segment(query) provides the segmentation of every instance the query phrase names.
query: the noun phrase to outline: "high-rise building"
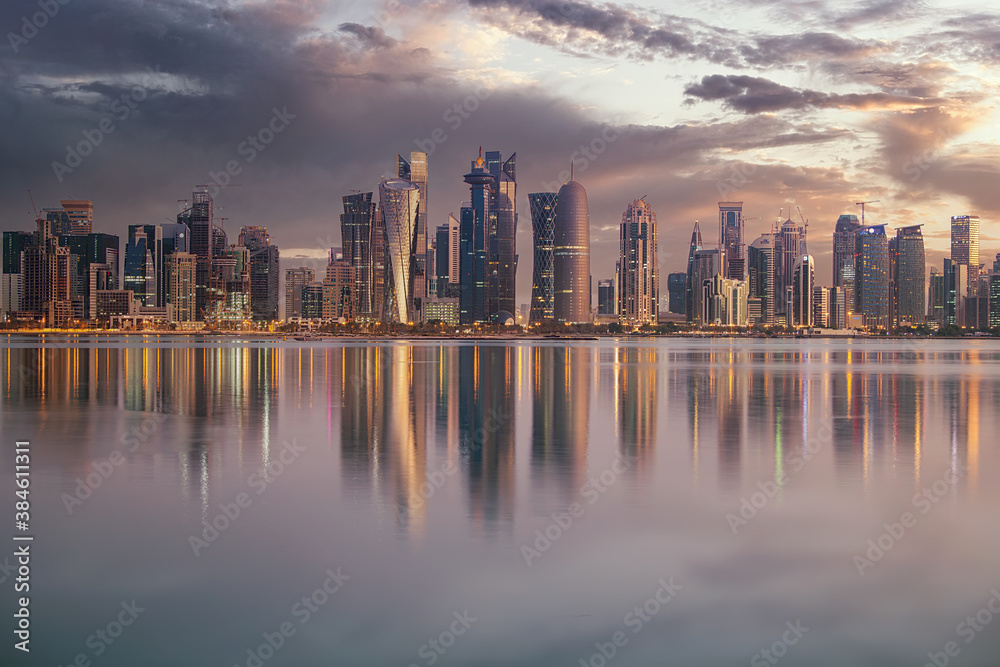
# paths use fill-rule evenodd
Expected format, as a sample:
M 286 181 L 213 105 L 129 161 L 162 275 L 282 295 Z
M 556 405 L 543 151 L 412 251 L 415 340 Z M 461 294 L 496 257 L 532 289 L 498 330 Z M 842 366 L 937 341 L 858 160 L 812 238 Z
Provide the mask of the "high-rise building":
M 23 310 L 22 304 L 23 294 L 23 262 L 25 250 L 35 242 L 35 236 L 32 232 L 18 231 L 3 231 L 2 266 L 0 276 L 0 318 L 5 319 L 12 313 Z
M 722 278 L 721 273 L 717 273 L 705 280 L 702 287 L 703 292 L 702 303 L 703 312 L 701 318 L 702 323 L 710 325 L 733 326 L 746 326 L 749 320 L 747 282 Z
M 449 214 L 447 223 L 437 227 L 435 249 L 435 272 L 437 283 L 435 293 L 439 299 L 450 298 L 458 298 L 460 289 L 460 222 L 454 215 Z
M 495 180 L 492 185 L 489 227 L 489 262 L 488 269 L 490 285 L 490 295 L 488 309 L 491 316 L 500 312 L 506 312 L 512 315 L 516 312 L 515 292 L 517 259 L 516 246 L 516 153 L 512 154 L 505 162 L 502 157 L 500 151 L 487 151 L 485 155 L 486 167 Z
M 894 274 L 895 285 L 897 320 L 900 325 L 909 324 L 914 325 L 922 322 L 926 312 L 925 301 L 926 268 L 924 244 L 921 228 L 922 225 L 912 225 L 896 229 L 895 270 Z
M 165 285 L 160 284 L 159 279 L 162 266 L 162 232 L 159 225 L 128 225 L 128 239 L 125 254 L 124 289 L 133 291 L 133 296 L 142 306 L 153 307 L 160 305 L 159 294 L 165 294 Z
M 196 286 L 196 321 L 213 317 L 221 302 L 225 300 L 225 285 L 215 265 L 215 258 L 223 255 L 228 244 L 227 237 L 224 230 L 214 222 L 214 201 L 206 185 L 192 192 L 191 206 L 178 215 L 177 222 L 188 225 L 189 231 L 189 251 L 197 257 Z
M 838 218 L 833 238 L 833 286 L 844 288 L 849 310 L 853 311 L 855 294 L 855 267 L 856 237 L 862 226 L 856 215 L 842 215 Z
M 590 229 L 588 200 L 584 187 L 571 176 L 571 180 L 562 186 L 558 192 L 553 241 L 553 275 L 554 295 L 553 316 L 557 323 L 591 323 L 590 268 Z
M 927 320 L 936 323 L 940 326 L 946 323 L 947 292 L 945 288 L 945 279 L 935 266 L 930 269 L 928 296 L 928 303 Z
M 978 281 L 980 262 L 980 217 L 972 215 L 951 216 L 951 261 L 957 265 L 968 267 L 968 283 L 963 286 L 967 289 L 967 293 L 961 296 L 975 296 L 978 288 Z
M 62 200 L 60 203 L 67 215 L 70 227 L 67 233 L 71 235 L 87 235 L 92 233 L 94 206 L 92 201 L 88 200 Z
M 92 233 L 93 217 L 93 202 L 88 200 L 61 200 L 61 209 L 43 209 L 46 219 L 46 223 L 52 236 L 58 237 L 65 236 L 85 236 Z
M 813 326 L 824 328 L 829 328 L 829 300 L 830 292 L 828 288 L 820 285 L 815 285 L 813 289 L 813 297 L 812 301 L 813 307 Z
M 344 212 L 340 217 L 344 259 L 354 267 L 356 284 L 354 292 L 357 303 L 358 314 L 367 318 L 379 317 L 376 305 L 380 300 L 375 291 L 375 264 L 373 254 L 377 241 L 375 224 L 376 208 L 372 192 L 359 192 L 343 197 Z
M 324 286 L 322 282 L 314 281 L 304 285 L 301 289 L 301 317 L 304 319 L 319 319 L 323 318 Z
M 726 253 L 726 265 L 724 269 L 724 277 L 741 281 L 745 279 L 746 271 L 746 260 L 744 254 L 742 208 L 743 202 L 718 202 L 720 225 L 719 230 L 720 246 Z
M 598 283 L 598 315 L 612 315 L 616 314 L 616 305 L 615 284 L 614 280 L 600 280 Z
M 725 262 L 725 255 L 724 250 L 717 248 L 708 249 L 702 248 L 694 252 L 692 276 L 693 294 L 694 322 L 698 324 L 713 324 L 714 320 L 704 320 L 705 313 L 709 312 L 704 302 L 704 296 L 706 292 L 706 287 L 714 277 L 721 276 Z
M 701 283 L 695 284 L 695 254 L 702 249 L 702 238 L 698 221 L 694 225 L 689 247 L 686 275 L 685 310 L 689 324 L 699 322 L 701 312 L 700 303 Z
M 532 193 L 528 195 L 532 221 L 533 241 L 533 261 L 530 324 L 536 324 L 553 319 L 554 296 L 554 260 L 553 249 L 555 218 L 558 198 L 557 193 L 547 192 L 545 193 Z
M 668 311 L 677 314 L 686 314 L 686 296 L 687 274 L 684 272 L 676 272 L 668 274 Z
M 322 318 L 330 320 L 344 320 L 349 321 L 354 318 L 357 306 L 357 302 L 355 294 L 356 284 L 355 268 L 348 262 L 342 259 L 333 261 L 326 267 L 326 275 L 323 282 L 322 305 Z
M 313 269 L 308 267 L 286 268 L 285 275 L 285 320 L 289 320 L 294 317 L 304 317 L 302 302 L 302 291 L 305 286 L 315 282 L 315 274 Z
M 793 309 L 790 313 L 786 313 L 786 317 L 791 317 L 792 326 L 803 327 L 812 327 L 814 323 L 814 310 L 815 264 L 813 259 L 810 255 L 806 254 L 799 257 L 794 268 L 792 284 Z
M 470 172 L 464 176 L 464 181 L 471 186 L 470 206 L 463 206 L 460 212 L 461 268 L 460 317 L 461 324 L 485 323 L 488 319 L 488 290 L 489 286 L 488 277 L 490 235 L 489 222 L 493 215 L 491 211 L 493 175 L 486 169 L 486 163 L 481 154 L 473 163 Z
M 989 275 L 989 327 L 993 329 L 1000 327 L 1000 269 L 996 269 Z M 998 256 L 998 262 L 1000 262 L 1000 256 Z
M 828 309 L 827 326 L 832 329 L 837 329 L 842 330 L 848 327 L 848 308 L 845 288 L 841 286 L 837 286 L 828 288 Z
M 620 229 L 620 248 L 617 277 L 618 294 L 616 311 L 622 321 L 634 324 L 657 324 L 659 301 L 658 231 L 655 213 L 644 197 L 630 203 L 623 214 Z
M 169 286 L 169 297 L 168 302 L 171 307 L 171 317 L 173 322 L 180 323 L 185 323 L 197 321 L 196 300 L 197 285 L 196 281 L 197 265 L 197 256 L 192 253 L 184 251 L 175 251 L 167 257 L 167 270 Z
M 805 238 L 805 228 L 787 219 L 780 228 L 775 238 L 775 290 L 777 295 L 787 294 L 788 288 L 792 287 L 794 270 L 796 265 L 802 254 L 801 245 Z M 791 321 L 792 313 L 787 312 L 787 301 L 779 298 L 776 302 L 776 312 L 786 314 L 786 321 Z
M 414 323 L 416 315 L 413 274 L 416 224 L 421 203 L 419 186 L 410 181 L 400 178 L 381 181 L 379 188 L 380 195 L 379 206 L 384 218 L 388 257 L 388 268 L 390 320 L 402 323 Z
M 269 321 L 278 319 L 279 285 L 279 247 L 270 244 L 270 236 L 265 226 L 243 226 L 238 237 L 238 244 L 246 249 L 248 256 L 249 303 L 251 317 L 256 320 Z
M 950 258 L 945 258 L 943 275 L 945 304 L 944 311 L 944 324 L 959 326 L 964 326 L 966 322 L 965 313 L 966 292 L 969 279 L 969 267 L 963 264 L 959 264 Z
M 50 233 L 50 227 L 46 220 L 38 219 L 38 229 L 34 241 L 24 252 L 23 275 L 23 295 L 22 300 L 23 310 L 32 313 L 46 322 L 47 326 L 54 327 L 64 326 L 72 317 L 70 255 L 69 248 L 59 245 L 57 238 Z
M 867 328 L 879 328 L 888 329 L 890 325 L 889 298 L 889 246 L 884 225 L 865 227 L 857 234 L 857 248 L 855 260 L 856 288 L 856 312 L 862 316 L 862 323 Z
M 397 178 L 407 180 L 417 186 L 420 206 L 416 214 L 413 233 L 413 261 L 412 266 L 413 312 L 410 316 L 413 322 L 423 319 L 423 301 L 427 297 L 428 285 L 427 277 L 433 274 L 433 267 L 427 265 L 427 253 L 430 240 L 427 236 L 428 176 L 428 153 L 420 151 L 412 151 L 408 162 L 397 153 Z
M 92 294 L 90 268 L 96 265 L 107 270 L 100 274 L 105 281 L 102 290 L 117 290 L 119 273 L 119 236 L 101 233 L 91 233 L 86 235 L 64 235 L 59 238 L 59 245 L 69 248 L 70 258 L 71 301 L 73 301 L 74 317 L 81 319 L 89 318 L 89 314 L 92 310 L 91 298 Z
M 748 290 L 749 298 L 760 299 L 760 307 L 759 324 L 768 325 L 773 325 L 775 321 L 776 304 L 774 250 L 774 236 L 770 234 L 763 234 L 751 243 L 747 251 L 748 269 Z

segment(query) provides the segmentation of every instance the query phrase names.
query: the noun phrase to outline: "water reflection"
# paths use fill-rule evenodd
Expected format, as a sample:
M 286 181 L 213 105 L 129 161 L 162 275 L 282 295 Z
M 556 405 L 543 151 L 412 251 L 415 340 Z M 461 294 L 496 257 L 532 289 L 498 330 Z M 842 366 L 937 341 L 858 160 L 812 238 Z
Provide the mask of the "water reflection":
M 840 343 L 795 346 L 603 345 L 559 346 L 543 344 L 456 345 L 396 343 L 376 346 L 284 347 L 7 347 L 0 356 L 4 421 L 11 411 L 30 410 L 38 417 L 35 438 L 50 435 L 50 413 L 71 410 L 72 424 L 72 445 L 47 463 L 74 475 L 86 470 L 106 432 L 95 408 L 113 408 L 124 416 L 123 429 L 146 413 L 176 415 L 169 451 L 139 449 L 129 462 L 148 476 L 161 475 L 164 465 L 175 470 L 188 501 L 202 513 L 210 504 L 217 471 L 268 466 L 272 449 L 293 435 L 298 425 L 282 421 L 291 408 L 323 421 L 326 445 L 339 451 L 337 485 L 346 499 L 366 505 L 374 503 L 402 535 L 422 536 L 432 503 L 423 502 L 429 473 L 450 460 L 460 468 L 466 517 L 474 533 L 511 534 L 519 494 L 529 500 L 534 513 L 547 514 L 573 501 L 588 475 L 618 453 L 630 462 L 628 474 L 650 485 L 677 459 L 662 455 L 688 452 L 691 483 L 734 493 L 764 473 L 780 479 L 825 424 L 830 424 L 830 473 L 840 486 L 869 491 L 877 478 L 905 478 L 918 488 L 929 461 L 954 469 L 971 495 L 979 490 L 983 434 L 994 431 L 998 405 L 997 351 L 989 347 L 938 347 L 887 349 Z M 526 478 L 518 479 L 518 417 L 530 420 L 523 431 Z

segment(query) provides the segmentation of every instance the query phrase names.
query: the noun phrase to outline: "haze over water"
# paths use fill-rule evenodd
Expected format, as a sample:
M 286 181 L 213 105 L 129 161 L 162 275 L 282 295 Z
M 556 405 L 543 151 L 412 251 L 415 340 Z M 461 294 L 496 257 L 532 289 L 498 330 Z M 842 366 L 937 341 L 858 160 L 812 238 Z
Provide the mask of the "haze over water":
M 783 665 L 923 665 L 950 640 L 961 650 L 950 664 L 987 667 L 1000 655 L 1000 618 L 967 640 L 955 628 L 1000 589 L 1000 544 L 996 516 L 1000 492 L 1000 345 L 989 341 L 813 341 L 661 339 L 581 342 L 389 342 L 377 344 L 230 342 L 124 338 L 47 337 L 42 350 L 36 338 L 12 336 L 0 356 L 0 433 L 32 442 L 34 665 L 66 665 L 82 652 L 97 665 L 247 665 L 248 654 L 288 620 L 296 630 L 263 665 L 428 665 L 427 642 L 454 627 L 455 613 L 476 618 L 433 662 L 439 665 L 581 665 L 621 630 L 626 639 L 608 665 L 746 665 L 797 621 L 809 630 L 780 658 Z M 133 599 L 145 610 L 99 657 L 86 641 Z M 349 578 L 304 622 L 292 609 L 338 569 Z M 250 503 L 211 540 L 195 548 L 205 530 L 242 493 Z M 680 589 L 636 628 L 634 607 L 643 607 L 670 578 Z M 83 481 L 120 455 L 125 459 L 80 502 L 70 501 Z M 898 537 L 884 535 L 908 511 L 915 521 Z M 12 489 L 12 454 L 0 460 L 4 489 Z M 890 545 L 872 559 L 868 540 Z

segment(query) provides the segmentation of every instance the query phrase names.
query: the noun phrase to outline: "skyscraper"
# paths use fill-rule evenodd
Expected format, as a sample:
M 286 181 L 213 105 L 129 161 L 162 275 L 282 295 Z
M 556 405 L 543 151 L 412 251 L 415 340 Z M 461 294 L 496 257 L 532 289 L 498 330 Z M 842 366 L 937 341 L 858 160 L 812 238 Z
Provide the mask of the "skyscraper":
M 411 181 L 399 178 L 381 181 L 379 188 L 380 196 L 379 205 L 384 217 L 388 259 L 388 271 L 387 280 L 391 281 L 389 292 L 390 319 L 402 323 L 413 323 L 416 316 L 414 286 L 414 275 L 416 228 L 420 205 L 420 187 Z
M 776 293 L 775 288 L 774 239 L 773 234 L 762 234 L 750 244 L 747 254 L 748 264 L 748 292 L 749 298 L 760 300 L 760 324 L 770 325 L 774 323 Z
M 965 326 L 965 295 L 969 279 L 969 267 L 963 264 L 959 264 L 950 258 L 945 258 L 943 274 L 944 298 L 944 324 L 959 326 Z
M 270 321 L 278 319 L 279 283 L 279 248 L 270 244 L 270 237 L 266 228 L 261 226 L 244 226 L 241 230 L 238 243 L 249 251 L 249 296 L 251 316 L 256 320 Z
M 945 278 L 935 266 L 930 269 L 928 296 L 928 303 L 927 320 L 931 322 L 935 322 L 939 325 L 945 324 L 945 313 L 947 304 L 945 284 Z
M 23 276 L 22 272 L 24 251 L 35 242 L 35 237 L 31 232 L 17 231 L 4 231 L 2 236 L 3 240 L 2 268 L 0 290 L 0 318 L 6 318 L 11 313 L 23 310 L 22 306 L 23 290 Z
M 803 327 L 812 327 L 814 323 L 814 307 L 815 265 L 813 258 L 807 254 L 803 254 L 798 260 L 794 269 L 792 288 L 794 304 L 793 312 L 785 315 L 790 316 L 794 326 Z
M 481 154 L 472 164 L 471 171 L 464 176 L 464 181 L 471 186 L 470 206 L 462 207 L 460 214 L 461 265 L 460 320 L 462 324 L 485 323 L 489 316 L 489 283 L 490 220 L 496 218 L 491 209 L 493 203 L 492 188 L 494 177 L 487 169 L 486 163 Z
M 558 193 L 553 241 L 554 320 L 561 323 L 591 323 L 590 268 L 590 229 L 588 200 L 584 187 L 576 181 L 572 179 L 562 186 Z
M 410 316 L 413 321 L 422 320 L 422 304 L 427 295 L 427 276 L 433 272 L 433 267 L 427 267 L 427 253 L 429 241 L 427 237 L 428 173 L 428 153 L 421 151 L 411 151 L 409 163 L 397 153 L 397 177 L 409 181 L 417 186 L 420 204 L 414 225 L 412 281 L 414 313 Z
M 964 286 L 968 291 L 961 296 L 976 296 L 978 289 L 978 281 L 980 261 L 980 217 L 972 215 L 951 216 L 951 260 L 957 265 L 968 267 L 968 284 Z
M 63 326 L 72 318 L 73 312 L 71 299 L 70 258 L 69 248 L 59 245 L 57 238 L 50 233 L 50 226 L 46 220 L 39 219 L 37 232 L 33 243 L 24 251 L 23 276 L 23 310 L 33 313 L 51 327 Z
M 616 314 L 616 305 L 615 284 L 614 280 L 600 280 L 598 283 L 598 315 L 612 315 Z
M 302 292 L 305 287 L 315 281 L 315 274 L 313 268 L 303 267 L 285 269 L 285 320 L 303 316 L 302 301 Z
M 622 320 L 634 324 L 656 324 L 658 316 L 659 295 L 658 246 L 658 229 L 655 213 L 644 197 L 630 203 L 623 214 L 620 230 L 620 248 L 617 281 L 618 296 L 617 301 L 617 312 Z
M 490 220 L 489 243 L 490 302 L 488 307 L 490 315 L 504 311 L 512 314 L 516 312 L 515 293 L 515 286 L 517 259 L 515 242 L 516 238 L 516 152 L 504 161 L 499 151 L 487 151 L 485 155 L 487 169 L 493 177 L 491 212 L 494 217 Z
M 848 307 L 852 312 L 855 306 L 855 267 L 856 237 L 861 228 L 861 224 L 856 215 L 841 215 L 838 219 L 833 237 L 833 286 L 844 288 Z
M 125 254 L 124 289 L 133 291 L 133 296 L 142 306 L 153 307 L 161 304 L 159 296 L 165 293 L 165 285 L 160 284 L 162 264 L 162 231 L 158 225 L 128 225 L 128 239 Z
M 677 272 L 668 274 L 668 311 L 677 314 L 686 314 L 686 294 L 687 274 L 684 272 Z
M 355 268 L 355 296 L 359 315 L 373 317 L 377 314 L 375 290 L 375 264 L 373 258 L 376 207 L 372 192 L 360 193 L 343 196 L 344 213 L 340 217 L 344 259 Z
M 787 219 L 780 228 L 775 239 L 775 291 L 778 296 L 786 294 L 788 288 L 792 287 L 794 268 L 803 253 L 800 248 L 805 236 L 804 228 Z M 791 321 L 792 313 L 786 312 L 787 308 L 783 298 L 777 298 L 776 303 L 776 312 L 786 314 L 786 321 Z
M 702 238 L 698 221 L 696 221 L 694 225 L 689 247 L 687 266 L 687 271 L 685 305 L 685 310 L 689 324 L 700 320 L 700 308 L 695 312 L 700 303 L 700 298 L 701 284 L 695 284 L 695 255 L 702 247 Z
M 925 314 L 925 279 L 926 275 L 924 243 L 920 224 L 896 229 L 896 272 L 895 270 L 897 319 L 900 325 L 906 323 L 915 324 L 923 322 Z
M 534 246 L 530 319 L 531 324 L 553 320 L 554 294 L 554 261 L 553 248 L 555 217 L 558 198 L 557 193 L 548 192 L 546 193 L 532 193 L 528 195 L 531 214 Z
M 173 322 L 182 323 L 197 321 L 196 302 L 196 289 L 197 255 L 184 251 L 178 251 L 170 254 L 167 260 L 168 267 L 167 271 L 169 286 L 168 295 L 172 313 L 171 317 Z
M 69 220 L 69 230 L 66 232 L 71 235 L 81 235 L 85 236 L 92 233 L 94 205 L 92 201 L 88 200 L 62 200 L 60 203 L 66 213 Z
M 724 249 L 726 256 L 726 265 L 724 269 L 724 277 L 737 280 L 744 280 L 746 262 L 744 252 L 742 210 L 742 202 L 719 202 L 720 233 L 719 231 L 720 247 Z
M 856 312 L 861 314 L 863 325 L 869 328 L 890 328 L 889 297 L 889 246 L 884 224 L 864 228 L 858 233 L 855 263 L 856 281 Z

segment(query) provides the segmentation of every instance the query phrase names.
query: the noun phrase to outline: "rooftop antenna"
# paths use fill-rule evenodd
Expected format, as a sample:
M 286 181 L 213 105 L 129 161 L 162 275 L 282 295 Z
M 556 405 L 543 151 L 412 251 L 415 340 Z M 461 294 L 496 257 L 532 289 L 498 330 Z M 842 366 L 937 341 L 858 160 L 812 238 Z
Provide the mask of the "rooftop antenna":
M 571 158 L 571 181 L 575 180 L 574 175 L 574 166 L 575 166 L 573 161 Z

